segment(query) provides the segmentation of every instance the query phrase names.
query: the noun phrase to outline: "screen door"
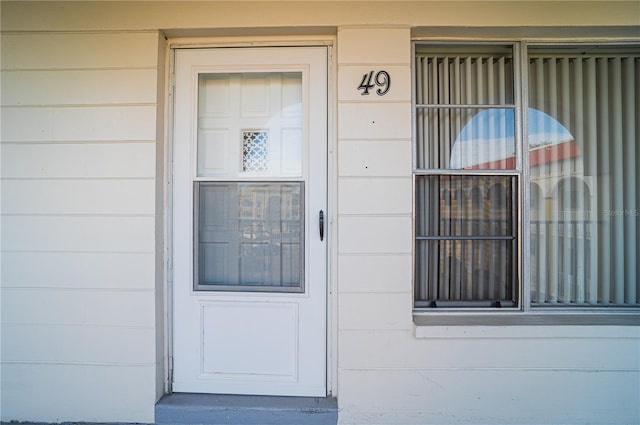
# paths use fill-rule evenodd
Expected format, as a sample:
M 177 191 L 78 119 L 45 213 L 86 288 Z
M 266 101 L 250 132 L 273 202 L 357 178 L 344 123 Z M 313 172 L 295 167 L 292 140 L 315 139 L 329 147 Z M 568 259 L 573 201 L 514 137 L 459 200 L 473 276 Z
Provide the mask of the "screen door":
M 323 47 L 287 47 L 283 48 L 246 48 L 180 49 L 175 52 L 173 160 L 173 391 L 236 394 L 326 396 L 326 239 L 325 235 L 327 130 L 327 49 Z

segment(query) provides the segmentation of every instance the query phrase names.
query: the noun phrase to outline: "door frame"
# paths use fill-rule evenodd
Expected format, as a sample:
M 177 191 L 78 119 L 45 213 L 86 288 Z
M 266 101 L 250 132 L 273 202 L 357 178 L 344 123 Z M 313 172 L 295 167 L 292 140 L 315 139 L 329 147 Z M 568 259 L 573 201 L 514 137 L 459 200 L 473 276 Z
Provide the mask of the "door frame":
M 248 47 L 327 47 L 327 179 L 326 183 L 327 197 L 327 216 L 325 232 L 327 254 L 326 259 L 326 350 L 325 356 L 326 372 L 326 388 L 327 396 L 335 396 L 337 388 L 337 292 L 334 288 L 337 277 L 337 250 L 336 229 L 333 225 L 337 212 L 337 165 L 336 144 L 337 138 L 336 111 L 337 93 L 336 95 L 337 66 L 335 58 L 335 36 L 330 37 L 295 37 L 266 37 L 258 40 L 254 37 L 230 37 L 212 39 L 176 38 L 167 40 L 165 47 L 165 91 L 164 162 L 164 244 L 164 388 L 164 394 L 172 394 L 174 345 L 173 268 L 174 253 L 173 248 L 173 150 L 174 146 L 173 129 L 175 108 L 174 99 L 176 51 L 180 49 L 199 48 Z

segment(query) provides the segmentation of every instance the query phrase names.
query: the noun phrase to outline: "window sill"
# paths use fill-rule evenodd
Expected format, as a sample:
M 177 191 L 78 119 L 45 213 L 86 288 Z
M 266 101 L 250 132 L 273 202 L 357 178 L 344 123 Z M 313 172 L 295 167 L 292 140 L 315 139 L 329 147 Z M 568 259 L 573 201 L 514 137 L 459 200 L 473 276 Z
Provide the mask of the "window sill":
M 518 312 L 490 313 L 434 312 L 413 312 L 413 322 L 417 327 L 440 326 L 569 326 L 640 326 L 640 312 L 622 312 L 618 314 L 606 313 L 595 313 L 587 312 L 580 314 L 560 312 L 556 311 L 550 312 L 548 310 L 526 313 Z

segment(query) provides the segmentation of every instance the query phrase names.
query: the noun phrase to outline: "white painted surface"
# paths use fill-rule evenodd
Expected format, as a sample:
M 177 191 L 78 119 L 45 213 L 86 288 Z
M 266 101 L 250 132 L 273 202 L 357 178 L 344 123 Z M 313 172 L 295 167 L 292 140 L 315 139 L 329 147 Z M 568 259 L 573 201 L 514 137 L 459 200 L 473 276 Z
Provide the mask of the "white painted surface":
M 120 180 L 99 180 L 95 181 L 71 179 L 43 180 L 9 180 L 3 183 L 3 214 L 113 214 L 154 215 L 154 193 L 155 183 L 153 179 L 131 180 L 124 182 Z M 31 196 L 25 197 L 26 192 Z
M 322 209 L 326 214 L 327 72 L 327 48 L 312 47 L 281 49 L 223 49 L 177 50 L 176 55 L 176 83 L 173 186 L 174 324 L 174 356 L 173 391 L 241 394 L 326 396 L 326 240 L 321 241 L 318 234 L 318 212 Z M 193 194 L 194 181 L 221 181 L 268 182 L 274 180 L 304 182 L 304 251 L 304 293 L 204 291 L 194 291 L 194 256 Z M 263 174 L 238 171 L 242 161 L 239 137 L 243 129 L 269 129 L 273 138 L 272 148 L 280 150 L 278 129 L 288 124 L 293 130 L 298 128 L 302 124 L 298 166 L 285 171 L 276 160 Z M 269 117 L 289 102 L 288 95 L 296 86 L 278 83 L 274 85 L 266 79 L 243 86 L 237 78 L 223 79 L 207 86 L 208 103 L 198 98 L 198 73 L 296 72 L 302 74 L 299 97 L 303 108 L 284 109 L 273 122 Z M 211 144 L 199 144 L 196 134 L 206 134 L 210 126 L 230 136 L 211 149 Z M 222 161 L 212 162 L 200 161 L 203 154 L 210 158 L 222 157 Z M 238 227 L 221 220 L 223 228 Z M 230 103 L 217 102 L 221 97 Z M 235 223 L 234 217 L 229 217 L 229 223 Z
M 111 291 L 94 289 L 82 291 L 75 290 L 30 288 L 26 289 L 14 289 L 2 288 L 3 313 L 8 318 L 3 322 L 9 324 L 54 325 L 125 326 L 138 326 L 150 328 L 155 327 L 155 319 L 153 315 L 154 300 L 152 290 L 136 291 L 127 291 L 123 290 Z M 24 308 L 25 304 L 34 308 Z
M 340 216 L 339 221 L 339 233 L 338 249 L 341 254 L 366 253 L 370 254 L 391 253 L 411 253 L 411 219 L 410 215 L 402 216 L 373 216 Z
M 93 422 L 136 422 L 149 423 L 153 421 L 153 406 L 155 402 L 155 364 L 119 363 L 112 364 L 61 362 L 3 362 L 2 375 L 3 382 L 2 413 L 5 417 L 20 418 L 32 418 L 37 421 L 74 422 L 80 418 L 84 421 Z
M 151 253 L 111 252 L 32 252 L 2 252 L 2 276 L 3 287 L 20 288 L 50 288 L 85 289 L 89 288 L 100 289 L 127 289 L 140 290 L 147 289 L 152 285 L 154 278 L 153 265 L 155 256 Z M 32 266 L 37 263 L 37 267 Z
M 94 143 L 89 140 L 82 142 L 52 142 L 34 143 L 11 142 L 7 141 L 2 144 L 2 169 L 4 178 L 76 179 L 89 178 L 87 179 L 104 178 L 118 179 L 123 184 L 128 183 L 128 178 L 140 178 L 153 179 L 155 171 L 155 145 L 151 142 L 106 142 L 102 141 Z M 82 141 L 82 136 L 77 138 Z
M 154 30 L 143 33 L 122 32 L 116 33 L 87 33 L 80 35 L 72 33 L 56 33 L 40 34 L 36 33 L 4 34 L 1 41 L 3 56 L 2 69 L 17 69 L 21 70 L 50 68 L 59 70 L 64 69 L 91 68 L 95 69 L 153 67 L 157 65 L 157 49 L 149 48 L 157 43 L 158 35 Z
M 339 87 L 352 93 L 339 93 L 338 162 L 338 338 L 338 394 L 341 424 L 385 424 L 466 423 L 481 424 L 632 423 L 640 420 L 637 401 L 640 397 L 640 332 L 637 327 L 483 327 L 467 326 L 443 327 L 415 326 L 412 319 L 411 199 L 411 145 L 406 104 L 411 98 L 369 103 L 371 99 L 354 97 L 355 87 L 343 81 Z M 339 76 L 352 79 L 363 69 L 381 69 L 391 63 L 409 63 L 409 36 L 398 37 L 398 29 L 348 28 L 338 32 Z M 382 52 L 348 46 L 366 46 L 373 30 L 379 38 L 395 40 L 395 48 L 383 43 Z M 377 127 L 382 117 L 389 126 Z M 407 58 L 398 58 L 397 52 L 406 52 Z
M 356 254 L 354 255 L 341 255 L 338 278 L 341 283 L 338 290 L 342 293 L 384 293 L 392 291 L 405 293 L 411 290 L 411 274 L 412 256 L 409 254 Z
M 2 71 L 3 89 L 2 99 L 5 105 L 9 106 L 28 105 L 68 105 L 89 104 L 154 103 L 156 96 L 155 86 L 156 82 L 156 69 L 112 70 L 94 70 L 90 69 L 81 71 L 73 70 L 54 73 L 47 71 L 34 70 L 29 72 L 13 71 Z M 131 84 L 121 84 L 122 81 L 129 81 Z
M 126 105 L 116 104 L 107 106 L 94 105 L 90 107 L 74 106 L 49 106 L 11 107 L 3 108 L 2 120 L 3 142 L 57 142 L 66 143 L 80 142 L 153 141 L 156 135 L 155 119 L 157 114 L 155 106 L 145 104 L 139 105 Z M 12 125 L 19 122 L 29 123 L 28 127 Z
M 350 179 L 344 178 L 340 180 L 339 197 L 339 211 L 340 215 L 359 214 L 369 215 L 374 214 L 411 214 L 411 180 L 408 178 L 378 178 L 374 179 L 360 178 L 354 178 Z
M 338 130 L 341 141 L 343 139 L 411 139 L 411 105 L 409 101 L 402 103 L 340 103 L 338 107 L 338 115 L 349 119 L 338 120 Z
M 339 313 L 341 319 L 338 326 L 341 330 L 361 329 L 386 330 L 409 329 L 411 325 L 411 309 L 407 310 L 407 306 L 412 307 L 412 299 L 411 294 L 407 293 L 372 293 L 358 294 L 354 293 L 342 294 L 340 298 Z M 360 355 L 364 355 L 363 351 Z
M 340 177 L 355 176 L 368 177 L 389 177 L 393 176 L 411 177 L 411 165 L 412 149 L 410 140 L 391 141 L 371 139 L 369 140 L 341 140 L 339 146 L 338 173 Z
M 3 225 L 2 242 L 4 247 L 11 247 L 11 251 L 50 251 L 57 252 L 64 251 L 83 252 L 87 251 L 94 252 L 117 252 L 152 253 L 154 249 L 154 217 L 130 216 L 123 217 L 103 216 L 76 216 L 64 215 L 58 216 L 8 215 L 3 218 Z
M 108 365 L 115 367 L 126 364 L 132 365 L 139 364 L 141 358 L 149 358 L 154 355 L 155 331 L 154 327 L 110 327 L 87 324 L 80 326 L 75 324 L 63 325 L 53 323 L 47 326 L 35 326 L 31 324 L 3 324 L 3 345 L 2 355 L 3 361 L 10 363 L 62 364 L 83 363 L 88 363 Z M 59 341 L 75 341 L 74 344 L 64 344 Z
M 560 371 L 555 369 L 545 370 L 464 369 L 457 368 L 448 370 L 415 369 L 345 370 L 341 375 L 340 387 L 341 399 L 339 424 L 414 424 L 437 423 L 512 424 L 596 423 L 601 424 L 622 423 L 633 423 L 639 395 L 637 383 L 640 376 L 637 371 Z
M 157 33 L 122 34 L 2 34 L 2 112 L 1 116 L 2 204 L 2 268 L 0 297 L 2 304 L 2 420 L 63 421 L 123 421 L 152 422 L 156 390 L 156 296 L 155 292 L 156 136 Z
M 344 27 L 339 29 L 338 34 L 339 43 L 338 54 L 338 63 L 340 67 L 344 65 L 379 65 L 402 64 L 406 66 L 410 64 L 410 53 L 411 47 L 407 40 L 409 33 L 409 27 L 386 27 L 382 26 L 368 27 Z
M 557 370 L 559 374 L 574 371 L 605 371 L 633 370 L 637 367 L 640 350 L 637 340 L 640 332 L 633 329 L 606 327 L 601 328 L 609 335 L 615 333 L 615 337 L 603 338 L 599 329 L 592 331 L 581 330 L 576 327 L 542 327 L 543 333 L 530 328 L 495 330 L 488 327 L 483 338 L 474 337 L 480 327 L 465 327 L 435 328 L 441 336 L 422 339 L 415 339 L 412 329 L 401 329 L 379 333 L 375 325 L 365 329 L 350 329 L 343 332 L 340 342 L 343 349 L 342 364 L 346 369 L 371 370 L 396 368 L 400 365 L 407 369 L 493 369 L 515 372 L 520 369 L 533 370 Z M 365 359 L 358 353 L 361 346 L 370 347 L 370 353 Z M 390 351 L 384 347 L 397 347 Z M 599 356 L 590 355 L 597 352 Z
M 73 220 L 76 206 L 82 214 L 102 214 L 101 207 L 86 205 L 72 191 L 97 178 L 127 183 L 137 179 L 160 179 L 155 167 L 158 118 L 151 83 L 143 94 L 137 90 L 138 72 L 114 72 L 158 69 L 158 28 L 174 28 L 174 34 L 247 35 L 244 41 L 254 42 L 266 34 L 290 35 L 309 26 L 330 36 L 337 26 L 338 75 L 336 93 L 341 102 L 335 169 L 336 196 L 348 204 L 337 206 L 350 214 L 336 231 L 335 249 L 346 234 L 350 253 L 336 253 L 335 303 L 343 306 L 332 320 L 345 323 L 333 338 L 338 339 L 334 363 L 338 370 L 333 393 L 339 397 L 341 424 L 516 423 L 630 424 L 639 422 L 640 340 L 637 327 L 413 327 L 410 314 L 411 286 L 410 217 L 393 214 L 391 222 L 406 221 L 407 225 L 383 227 L 386 238 L 394 229 L 405 228 L 400 245 L 389 252 L 389 246 L 369 248 L 368 225 L 350 231 L 351 223 L 371 218 L 352 201 L 357 184 L 340 189 L 342 177 L 411 177 L 410 98 L 400 99 L 409 87 L 392 93 L 402 105 L 376 108 L 391 121 L 383 134 L 368 124 L 357 87 L 362 69 L 393 69 L 394 88 L 400 87 L 398 74 L 410 75 L 410 34 L 434 33 L 441 26 L 448 37 L 459 29 L 473 37 L 489 28 L 510 25 L 538 36 L 555 38 L 557 25 L 589 39 L 595 33 L 589 26 L 612 26 L 610 37 L 621 28 L 640 25 L 636 2 L 586 1 L 558 2 L 415 2 L 399 8 L 397 2 L 343 2 L 339 5 L 322 2 L 265 2 L 248 12 L 245 2 L 193 2 L 174 2 L 71 2 L 62 7 L 57 2 L 2 2 L 2 69 L 14 72 L 33 70 L 53 84 L 43 87 L 57 96 L 29 92 L 28 78 L 13 76 L 27 93 L 12 92 L 11 103 L 29 99 L 42 104 L 2 106 L 2 186 L 14 191 L 10 203 L 3 192 L 3 212 L 16 214 L 24 233 L 5 237 L 7 215 L 2 217 L 2 286 L 13 295 L 2 298 L 2 420 L 152 422 L 158 367 L 148 349 L 152 332 L 163 332 L 145 307 L 164 294 L 154 291 L 154 250 L 161 250 L 160 233 L 114 234 L 121 242 L 93 245 L 93 251 L 42 251 L 33 246 L 62 246 L 66 243 L 38 242 L 38 230 L 21 217 L 38 206 L 28 191 L 42 187 L 29 179 L 52 180 L 55 190 L 73 179 L 65 201 L 46 206 L 46 211 Z M 118 75 L 132 76 L 117 83 L 141 95 L 135 98 L 115 87 L 119 95 L 74 93 L 71 99 L 53 85 L 56 73 L 88 69 L 112 80 Z M 145 200 L 127 207 L 113 190 L 106 197 L 117 203 L 104 208 L 116 218 L 150 209 Z M 48 299 L 54 288 L 79 291 L 78 296 L 54 295 L 59 305 L 47 307 L 57 322 L 49 325 L 46 317 L 30 314 Z M 90 309 L 86 302 L 102 305 L 86 324 L 77 313 L 63 313 L 69 307 Z M 142 237 L 144 252 L 109 251 Z M 107 325 L 119 322 L 121 301 L 137 290 L 143 291 L 126 301 L 124 327 Z M 97 81 L 89 75 L 79 81 L 92 81 L 102 87 L 114 87 L 115 80 Z M 25 251 L 13 250 L 22 235 L 30 241 Z M 10 299 L 25 303 L 19 308 L 6 309 Z M 15 190 L 22 185 L 27 192 L 21 200 Z M 379 300 L 390 293 L 390 308 Z M 158 73 L 148 72 L 149 78 L 158 83 Z M 131 102 L 101 104 L 106 99 Z M 143 311 L 134 312 L 138 301 L 144 306 Z M 382 318 L 364 319 L 383 311 Z M 45 228 L 56 224 L 45 217 Z M 388 214 L 400 207 L 387 205 Z M 244 28 L 236 33 L 225 28 Z

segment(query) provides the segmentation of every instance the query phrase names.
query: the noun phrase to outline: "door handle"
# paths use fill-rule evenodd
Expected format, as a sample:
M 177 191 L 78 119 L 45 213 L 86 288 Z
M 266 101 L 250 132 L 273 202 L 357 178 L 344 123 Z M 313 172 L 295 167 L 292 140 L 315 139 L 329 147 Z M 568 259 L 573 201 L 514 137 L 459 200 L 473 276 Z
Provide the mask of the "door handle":
M 323 241 L 324 235 L 324 214 L 323 210 L 320 210 L 319 213 L 319 230 L 320 240 Z

